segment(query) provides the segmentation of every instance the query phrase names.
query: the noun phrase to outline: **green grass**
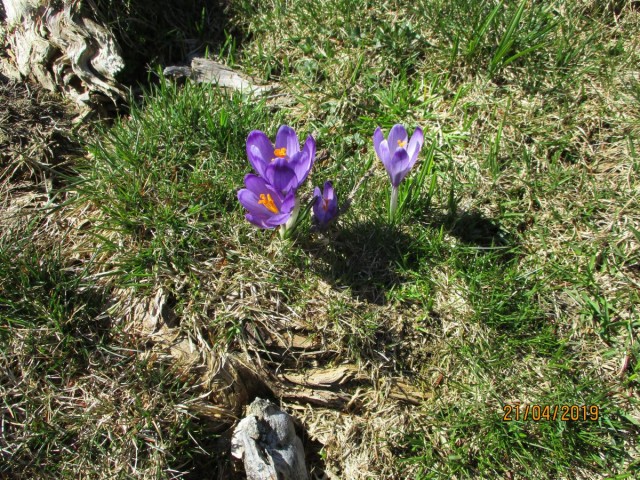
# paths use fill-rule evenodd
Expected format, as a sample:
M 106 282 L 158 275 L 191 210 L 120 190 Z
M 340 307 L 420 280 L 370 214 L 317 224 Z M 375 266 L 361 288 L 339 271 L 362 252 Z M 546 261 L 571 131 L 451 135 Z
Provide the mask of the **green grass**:
M 237 209 L 236 189 L 246 172 L 244 143 L 247 125 L 276 124 L 279 115 L 270 115 L 264 105 L 216 94 L 210 90 L 187 85 L 180 93 L 175 86 L 163 82 L 151 93 L 154 97 L 142 111 L 134 108 L 130 119 L 119 122 L 106 137 L 89 146 L 90 158 L 82 168 L 76 186 L 80 195 L 98 205 L 103 214 L 93 227 L 96 232 L 112 232 L 127 239 L 126 243 L 116 243 L 105 238 L 102 246 L 116 260 L 113 273 L 123 285 L 149 286 L 156 279 L 187 272 L 195 257 L 202 259 L 223 247 L 217 241 L 226 233 L 231 231 L 238 219 L 230 213 Z
M 88 279 L 86 269 L 90 264 L 80 265 L 63 257 L 63 245 L 54 240 L 43 245 L 31 243 L 34 236 L 44 239 L 46 234 L 34 231 L 35 220 L 26 230 L 14 230 L 0 242 L 0 337 L 4 374 L 1 381 L 3 433 L 0 445 L 3 459 L 0 474 L 20 478 L 39 478 L 124 477 L 161 478 L 168 469 L 197 471 L 210 467 L 216 456 L 201 450 L 202 446 L 213 445 L 217 437 L 208 424 L 197 419 L 186 407 L 197 394 L 190 383 L 176 377 L 175 366 L 139 355 L 142 351 L 105 312 L 105 292 Z
M 211 440 L 232 422 L 204 413 L 197 396 L 219 405 L 224 391 L 201 377 L 206 362 L 229 352 L 280 375 L 347 363 L 358 365 L 366 381 L 341 387 L 353 401 L 343 413 L 317 406 L 301 408 L 285 393 L 284 402 L 323 448 L 310 457 L 314 470 L 330 469 L 340 478 L 576 478 L 635 478 L 639 468 L 640 405 L 638 401 L 640 220 L 638 190 L 640 125 L 637 38 L 640 32 L 637 8 L 624 2 L 504 2 L 471 0 L 395 2 L 255 2 L 229 1 L 230 36 L 218 56 L 266 82 L 277 81 L 284 96 L 260 99 L 229 93 L 210 85 L 176 85 L 161 79 L 128 114 L 86 141 L 88 154 L 66 186 L 66 205 L 35 218 L 33 228 L 2 236 L 0 247 L 0 313 L 4 363 L 14 372 L 4 382 L 3 416 L 13 426 L 1 450 L 9 469 L 26 477 L 42 468 L 51 477 L 138 476 L 148 478 L 198 477 L 210 465 L 222 478 L 229 473 L 224 440 Z M 327 232 L 317 232 L 306 218 L 289 240 L 281 241 L 275 231 L 260 231 L 247 222 L 235 195 L 250 168 L 244 147 L 248 132 L 259 128 L 272 138 L 283 122 L 316 139 L 319 159 L 299 195 L 307 201 L 314 187 L 332 179 L 342 203 L 352 194 L 351 206 Z M 390 183 L 370 140 L 377 125 L 387 132 L 395 122 L 424 128 L 426 141 L 417 165 L 401 186 L 399 219 L 388 221 Z M 175 345 L 154 341 L 134 305 L 157 298 L 164 294 L 160 326 L 198 346 L 191 374 L 175 366 Z M 503 420 L 505 405 L 598 405 L 598 420 Z M 399 378 L 424 396 L 417 405 L 395 400 L 388 385 Z M 286 338 L 296 333 L 316 341 L 312 350 L 278 347 L 270 335 Z M 85 220 L 81 228 L 62 229 L 65 217 Z M 48 233 L 46 218 L 58 227 Z M 208 458 L 196 445 L 214 452 Z

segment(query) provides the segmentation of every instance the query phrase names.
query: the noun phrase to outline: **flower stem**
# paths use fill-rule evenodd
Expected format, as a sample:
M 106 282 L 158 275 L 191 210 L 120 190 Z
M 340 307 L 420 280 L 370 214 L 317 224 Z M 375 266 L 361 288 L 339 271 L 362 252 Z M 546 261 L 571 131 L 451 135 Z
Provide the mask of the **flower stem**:
M 280 236 L 283 240 L 288 237 L 288 236 L 297 226 L 297 222 L 300 211 L 300 204 L 299 199 L 296 198 L 294 208 L 290 217 L 286 223 L 280 226 Z
M 398 187 L 394 186 L 392 186 L 391 198 L 390 203 L 390 212 L 389 210 L 390 219 L 392 222 L 395 218 L 398 205 Z

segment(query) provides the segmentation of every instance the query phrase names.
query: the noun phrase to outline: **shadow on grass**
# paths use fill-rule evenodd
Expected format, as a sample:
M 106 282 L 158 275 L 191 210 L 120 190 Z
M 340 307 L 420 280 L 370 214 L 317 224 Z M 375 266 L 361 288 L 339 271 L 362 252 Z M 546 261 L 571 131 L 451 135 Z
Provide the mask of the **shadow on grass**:
M 451 216 L 444 218 L 445 224 L 448 227 L 451 234 L 467 245 L 473 245 L 484 248 L 490 248 L 511 247 L 515 246 L 513 236 L 502 228 L 498 221 L 486 217 L 479 212 L 475 211 L 464 212 L 452 217 Z
M 502 261 L 507 261 L 514 258 L 519 242 L 514 234 L 504 229 L 499 220 L 490 218 L 476 210 L 451 212 L 444 214 L 428 214 L 419 218 L 414 217 L 411 219 L 438 230 L 443 230 L 461 242 L 463 246 L 494 254 Z M 427 206 L 423 209 L 417 211 L 429 211 Z
M 402 272 L 420 269 L 433 255 L 432 241 L 423 237 L 423 233 L 412 235 L 411 224 L 416 221 L 435 231 L 432 238 L 437 236 L 436 232 L 442 229 L 457 239 L 466 247 L 482 252 L 491 252 L 498 261 L 508 261 L 514 258 L 518 244 L 515 236 L 503 229 L 499 222 L 488 218 L 475 210 L 452 215 L 436 215 L 418 218 L 409 215 L 395 225 L 381 220 L 368 220 L 347 224 L 342 224 L 303 242 L 303 248 L 319 261 L 314 263 L 320 276 L 336 288 L 348 287 L 353 297 L 359 300 L 380 305 L 386 304 L 386 292 L 405 281 L 407 276 Z
M 72 173 L 70 159 L 80 157 L 85 153 L 73 131 L 72 118 L 74 113 L 53 94 L 38 86 L 15 82 L 0 73 L 0 102 L 3 106 L 3 114 L 0 118 L 0 175 L 3 185 L 14 187 L 20 186 L 20 190 L 44 190 L 45 184 L 44 179 L 50 179 L 54 188 L 58 188 L 62 184 L 63 176 Z M 77 127 L 84 132 L 83 127 Z
M 113 0 L 97 0 L 94 7 L 87 8 L 87 13 L 110 26 L 122 51 L 126 67 L 121 74 L 121 80 L 128 85 L 134 85 L 138 82 L 146 83 L 149 66 L 188 64 L 193 56 L 204 56 L 206 52 L 234 55 L 241 37 L 235 31 L 233 37 L 226 32 L 232 29 L 229 18 L 227 2 L 220 0 L 208 0 L 201 2 L 192 2 L 165 0 L 154 1 L 140 0 L 133 1 Z
M 353 297 L 359 300 L 380 305 L 386 304 L 386 292 L 405 280 L 401 270 L 417 265 L 420 260 L 420 254 L 414 249 L 415 241 L 397 226 L 378 221 L 368 220 L 347 225 L 343 225 L 306 242 L 303 247 L 314 257 L 321 261 L 315 263 L 318 273 L 323 279 L 337 288 L 348 287 Z

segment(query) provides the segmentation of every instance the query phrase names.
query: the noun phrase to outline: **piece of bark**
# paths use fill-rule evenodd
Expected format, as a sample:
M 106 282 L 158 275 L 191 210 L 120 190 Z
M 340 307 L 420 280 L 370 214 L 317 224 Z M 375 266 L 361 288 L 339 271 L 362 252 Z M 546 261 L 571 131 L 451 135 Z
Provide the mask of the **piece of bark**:
M 115 78 L 125 65 L 114 37 L 106 28 L 80 15 L 77 1 L 65 0 L 62 8 L 54 8 L 49 0 L 2 0 L 7 17 L 6 22 L 9 29 L 6 40 L 12 65 L 3 65 L 3 71 L 13 67 L 22 78 L 34 81 L 50 91 L 59 91 L 82 107 L 88 107 L 106 103 L 114 104 L 126 98 L 126 93 Z M 91 5 L 93 0 L 85 0 Z
M 318 387 L 325 388 L 338 387 L 353 380 L 359 380 L 367 378 L 361 375 L 360 376 L 358 367 L 354 365 L 342 365 L 334 368 L 318 369 L 312 369 L 302 374 L 294 373 L 285 373 L 281 376 L 286 380 L 293 383 L 309 387 Z
M 290 386 L 286 390 L 282 387 L 275 390 L 282 395 L 282 398 L 288 401 L 314 405 L 319 407 L 342 410 L 348 407 L 353 399 L 353 395 L 343 392 L 337 392 L 329 390 L 325 390 L 316 388 L 299 388 Z
M 278 327 L 266 329 L 267 328 L 261 328 L 257 325 L 246 325 L 246 332 L 255 345 L 279 348 L 287 350 L 292 348 L 297 349 L 304 350 L 309 354 L 315 350 L 320 354 L 324 352 L 321 350 L 322 344 L 320 336 L 310 334 L 304 331 L 292 331 L 286 328 L 279 329 Z
M 254 80 L 233 70 L 226 66 L 211 60 L 200 57 L 197 57 L 192 60 L 190 67 L 182 66 L 174 66 L 166 67 L 163 72 L 165 76 L 182 77 L 188 78 L 198 83 L 210 83 L 215 84 L 221 87 L 243 92 L 261 94 L 271 91 L 274 87 L 272 86 L 256 86 Z
M 231 452 L 235 458 L 243 460 L 246 475 L 248 480 L 308 480 L 309 476 L 306 468 L 304 451 L 301 439 L 296 434 L 292 417 L 267 400 L 256 398 L 248 408 L 247 416 L 241 420 L 235 429 L 232 437 Z

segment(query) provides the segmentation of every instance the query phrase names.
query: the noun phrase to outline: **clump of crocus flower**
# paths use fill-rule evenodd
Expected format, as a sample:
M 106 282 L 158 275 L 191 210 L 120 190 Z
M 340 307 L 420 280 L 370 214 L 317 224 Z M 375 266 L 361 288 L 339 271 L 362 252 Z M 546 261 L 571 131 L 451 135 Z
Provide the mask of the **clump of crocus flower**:
M 392 187 L 390 206 L 390 217 L 394 219 L 398 204 L 398 187 L 415 163 L 424 141 L 423 133 L 420 127 L 416 128 L 410 139 L 404 126 L 396 123 L 392 128 L 386 140 L 379 126 L 375 131 L 373 137 L 374 146 L 377 156 L 383 163 L 389 175 L 391 181 Z
M 296 191 L 308 176 L 315 160 L 316 142 L 310 134 L 301 150 L 296 132 L 288 125 L 282 125 L 277 133 L 274 146 L 264 132 L 255 129 L 248 135 L 246 146 L 247 155 L 250 163 L 258 175 L 248 174 L 244 179 L 246 188 L 238 191 L 238 200 L 247 209 L 246 220 L 261 228 L 270 229 L 280 225 L 281 237 L 295 225 L 299 210 L 299 203 L 295 196 Z
M 301 149 L 296 132 L 290 126 L 282 125 L 277 131 L 275 146 L 264 132 L 255 129 L 247 136 L 246 149 L 249 161 L 256 173 L 246 175 L 244 180 L 245 188 L 238 191 L 238 199 L 247 211 L 246 217 L 249 222 L 263 229 L 270 229 L 279 226 L 282 237 L 295 226 L 299 210 L 299 202 L 296 197 L 296 191 L 306 179 L 315 161 L 316 146 L 314 138 L 309 135 Z M 399 185 L 416 162 L 424 141 L 422 129 L 417 126 L 410 139 L 403 125 L 396 124 L 391 129 L 387 140 L 379 127 L 375 130 L 373 138 L 376 154 L 383 163 L 389 175 L 392 186 L 390 206 L 390 218 L 394 219 L 398 206 L 398 193 Z M 315 221 L 322 229 L 337 217 L 339 208 L 333 184 L 327 180 L 322 189 L 315 187 L 312 204 Z
M 313 211 L 316 221 L 321 228 L 326 227 L 329 223 L 335 219 L 338 214 L 338 200 L 331 181 L 325 181 L 322 192 L 319 187 L 315 187 L 314 192 Z

